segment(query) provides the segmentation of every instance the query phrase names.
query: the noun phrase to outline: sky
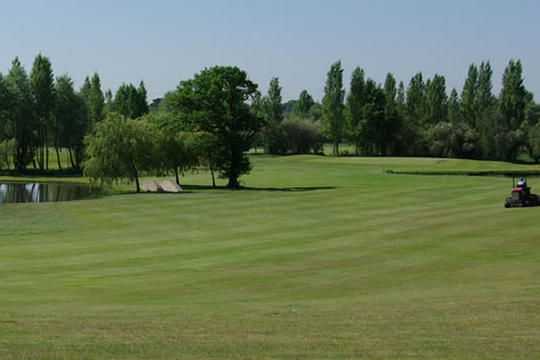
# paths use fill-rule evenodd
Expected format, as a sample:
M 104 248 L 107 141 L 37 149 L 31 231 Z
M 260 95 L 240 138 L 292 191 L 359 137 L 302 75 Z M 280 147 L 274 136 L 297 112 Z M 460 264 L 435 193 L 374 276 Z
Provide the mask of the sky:
M 296 98 L 304 88 L 318 99 L 322 98 L 326 73 L 333 62 L 341 60 L 345 69 L 345 83 L 349 84 L 351 71 L 357 66 L 364 68 L 368 76 L 381 83 L 389 71 L 406 84 L 415 73 L 421 71 L 429 78 L 437 73 L 446 75 L 448 87 L 462 88 L 469 64 L 490 60 L 494 69 L 494 88 L 498 92 L 505 65 L 513 58 L 522 59 L 527 88 L 540 96 L 540 1 L 534 0 L 215 0 L 81 0 L 3 1 L 0 5 L 0 72 L 7 72 L 13 58 L 18 55 L 29 71 L 35 54 L 42 53 L 50 58 L 56 75 L 68 73 L 79 87 L 87 74 L 99 72 L 104 88 L 114 90 L 124 82 L 145 82 L 150 98 L 160 97 L 205 67 L 216 65 L 235 65 L 247 71 L 251 79 L 259 84 L 263 93 L 272 77 L 280 77 L 284 99 Z

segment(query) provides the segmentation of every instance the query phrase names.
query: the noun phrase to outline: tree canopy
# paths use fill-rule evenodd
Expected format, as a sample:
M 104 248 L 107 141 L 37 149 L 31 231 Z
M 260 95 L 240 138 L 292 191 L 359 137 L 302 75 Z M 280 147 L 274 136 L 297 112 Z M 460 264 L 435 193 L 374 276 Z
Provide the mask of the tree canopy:
M 86 138 L 87 154 L 84 170 L 86 176 L 96 181 L 107 183 L 123 179 L 127 179 L 135 182 L 137 192 L 141 192 L 140 176 L 141 172 L 155 168 L 156 151 L 155 146 L 155 128 L 148 122 L 128 119 L 117 113 L 109 113 L 105 119 L 97 124 L 94 133 Z
M 214 151 L 217 160 L 216 164 L 221 177 L 228 179 L 228 188 L 240 188 L 239 178 L 250 171 L 251 165 L 246 153 L 252 146 L 256 136 L 263 126 L 263 120 L 253 112 L 249 104 L 257 94 L 257 85 L 248 78 L 247 73 L 236 67 L 229 67 L 217 66 L 203 70 L 192 79 L 181 82 L 177 90 L 176 101 L 177 110 L 184 115 L 191 131 L 201 131 L 214 135 L 216 139 L 216 147 Z

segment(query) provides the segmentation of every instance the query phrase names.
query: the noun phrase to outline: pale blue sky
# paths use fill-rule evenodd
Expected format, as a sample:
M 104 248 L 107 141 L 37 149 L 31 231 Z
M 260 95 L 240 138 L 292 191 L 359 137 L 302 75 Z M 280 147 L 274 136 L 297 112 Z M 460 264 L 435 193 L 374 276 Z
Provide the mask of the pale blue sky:
M 145 81 L 151 97 L 156 97 L 176 87 L 179 81 L 190 77 L 204 67 L 217 64 L 231 64 L 243 67 L 264 91 L 272 76 L 280 77 L 286 98 L 296 97 L 305 87 L 319 99 L 322 95 L 326 70 L 333 61 L 341 59 L 346 70 L 346 84 L 353 66 L 361 65 L 370 77 L 382 83 L 387 72 L 392 71 L 398 79 L 406 81 L 418 70 L 430 76 L 437 72 L 446 75 L 449 87 L 461 87 L 469 64 L 487 59 L 491 61 L 495 70 L 495 87 L 499 88 L 501 74 L 509 58 L 520 58 L 524 64 L 528 88 L 540 96 L 540 0 L 304 0 L 193 0 L 157 0 L 153 1 L 131 0 L 74 0 L 3 1 L 0 7 L 0 71 L 5 74 L 13 57 L 19 56 L 29 69 L 36 53 L 41 52 L 50 57 L 56 74 L 69 73 L 79 86 L 84 76 L 95 71 L 99 72 L 105 87 L 114 89 L 122 82 Z

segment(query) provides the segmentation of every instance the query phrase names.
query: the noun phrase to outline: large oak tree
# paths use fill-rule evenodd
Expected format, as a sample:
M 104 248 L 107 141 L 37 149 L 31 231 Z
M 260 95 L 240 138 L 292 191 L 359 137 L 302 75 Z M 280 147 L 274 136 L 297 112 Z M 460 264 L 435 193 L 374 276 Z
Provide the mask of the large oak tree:
M 251 148 L 257 134 L 263 126 L 263 120 L 252 111 L 250 104 L 257 92 L 257 85 L 249 79 L 247 73 L 236 67 L 230 67 L 216 66 L 202 71 L 191 80 L 185 81 L 179 85 L 175 99 L 177 110 L 182 114 L 181 118 L 187 122 L 193 131 L 202 131 L 214 135 L 217 140 L 214 151 L 216 159 L 216 164 L 222 178 L 228 179 L 228 187 L 235 189 L 240 187 L 239 179 L 241 175 L 248 173 L 251 168 L 246 152 Z

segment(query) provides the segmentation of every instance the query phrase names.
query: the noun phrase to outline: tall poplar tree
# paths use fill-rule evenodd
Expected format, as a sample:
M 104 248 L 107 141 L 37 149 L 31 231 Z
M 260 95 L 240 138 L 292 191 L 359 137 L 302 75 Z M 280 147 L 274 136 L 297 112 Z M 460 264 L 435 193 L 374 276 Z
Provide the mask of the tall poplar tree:
M 11 95 L 12 105 L 9 116 L 10 121 L 13 134 L 16 144 L 14 164 L 18 171 L 24 171 L 33 158 L 34 144 L 36 139 L 34 135 L 34 130 L 37 126 L 34 114 L 34 99 L 29 78 L 24 68 L 18 58 L 15 58 L 5 79 Z
M 30 77 L 31 81 L 31 86 L 35 104 L 35 112 L 39 124 L 37 130 L 39 140 L 38 149 L 38 164 L 41 170 L 48 169 L 49 157 L 49 153 L 48 149 L 50 137 L 53 137 L 53 114 L 55 103 L 55 93 L 54 76 L 51 64 L 48 58 L 40 54 L 35 58 Z
M 525 119 L 528 99 L 528 93 L 524 85 L 522 64 L 520 60 L 511 60 L 505 70 L 503 77 L 503 85 L 500 97 L 500 109 L 505 129 L 514 130 L 519 128 Z
M 398 87 L 396 97 L 396 105 L 399 113 L 402 118 L 405 116 L 406 112 L 406 93 L 405 86 L 402 80 L 399 84 Z
M 88 115 L 84 101 L 80 95 L 75 92 L 72 79 L 67 75 L 64 75 L 57 78 L 56 85 L 56 93 L 57 101 L 55 109 L 55 121 L 56 125 L 55 138 L 55 147 L 57 150 L 57 159 L 59 168 L 61 168 L 61 163 L 58 148 L 67 148 L 71 167 L 75 169 L 80 169 L 83 155 L 84 135 L 85 137 L 88 127 Z
M 478 81 L 476 99 L 476 122 L 475 126 L 478 132 L 479 138 L 479 150 L 483 158 L 491 158 L 495 156 L 495 147 L 496 125 L 494 121 L 496 117 L 495 111 L 496 99 L 492 92 L 492 78 L 493 72 L 489 62 L 482 62 L 479 68 Z
M 503 85 L 499 99 L 499 107 L 500 117 L 497 126 L 497 138 L 496 145 L 499 158 L 510 161 L 515 160 L 519 153 L 520 147 L 527 145 L 526 130 L 522 128 L 525 122 L 527 105 L 530 100 L 530 95 L 524 86 L 523 71 L 521 61 L 511 60 L 505 70 L 503 77 Z
M 12 137 L 12 125 L 10 120 L 10 116 L 12 111 L 13 101 L 7 82 L 4 78 L 0 72 L 0 142 L 4 141 Z
M 365 95 L 365 104 L 363 108 L 363 118 L 361 126 L 361 143 L 364 153 L 370 155 L 386 155 L 388 144 L 390 141 L 390 135 L 385 112 L 386 108 L 386 98 L 384 90 L 372 79 L 366 80 Z
M 332 65 L 327 75 L 325 90 L 325 94 L 323 100 L 323 117 L 326 131 L 333 143 L 333 153 L 335 156 L 339 156 L 339 145 L 343 138 L 344 130 L 344 102 L 345 92 L 343 88 L 343 70 L 340 60 Z
M 94 73 L 91 78 L 86 78 L 82 87 L 80 93 L 84 100 L 88 111 L 89 126 L 89 130 L 92 131 L 95 127 L 96 124 L 104 118 L 105 104 L 105 98 L 101 86 L 101 80 L 98 74 Z
M 147 93 L 142 81 L 138 88 L 131 84 L 123 84 L 119 87 L 109 108 L 113 111 L 118 113 L 129 119 L 136 119 L 148 113 L 149 109 L 147 101 Z
M 310 111 L 315 103 L 314 99 L 313 98 L 309 93 L 307 90 L 303 90 L 300 94 L 298 101 L 296 105 L 296 109 L 295 109 L 297 113 L 305 117 L 309 115 Z
M 456 89 L 454 88 L 451 92 L 448 102 L 448 121 L 453 124 L 459 124 L 462 122 L 461 109 L 460 101 L 458 93 Z
M 149 112 L 149 108 L 147 96 L 147 91 L 145 85 L 143 81 L 141 81 L 137 89 L 137 118 L 142 116 L 148 113 Z
M 386 77 L 384 85 L 385 105 L 385 116 L 383 130 L 385 140 L 385 144 L 383 154 L 386 155 L 393 155 L 401 152 L 401 146 L 399 137 L 399 133 L 401 130 L 402 122 L 398 102 L 398 94 L 397 81 L 392 73 L 388 73 Z
M 392 73 L 388 73 L 385 79 L 384 88 L 385 95 L 387 104 L 387 106 L 395 106 L 397 98 L 397 82 L 393 74 Z
M 406 100 L 407 108 L 407 114 L 410 122 L 417 126 L 423 124 L 425 116 L 426 98 L 426 84 L 424 83 L 423 74 L 418 72 L 411 80 L 407 92 L 407 102 Z
M 365 80 L 365 71 L 358 67 L 353 71 L 352 75 L 349 94 L 347 98 L 347 105 L 348 123 L 349 133 L 355 145 L 355 151 L 357 155 L 360 153 L 360 147 L 361 125 L 363 118 L 363 110 L 366 98 L 365 89 L 366 85 Z
M 463 117 L 466 123 L 471 127 L 476 128 L 477 124 L 477 103 L 478 83 L 479 73 L 478 68 L 475 64 L 471 64 L 469 68 L 467 78 L 464 85 L 461 98 L 462 109 Z
M 409 155 L 424 155 L 426 145 L 424 139 L 424 129 L 422 128 L 425 121 L 426 113 L 426 86 L 422 73 L 417 73 L 411 80 L 407 89 L 406 96 L 406 114 L 404 118 L 402 137 L 402 141 L 406 146 L 406 153 Z
M 114 107 L 113 103 L 114 97 L 112 91 L 109 89 L 105 91 L 104 96 L 104 100 L 105 104 L 104 109 L 105 116 L 109 113 L 113 111 L 113 107 Z
M 442 122 L 446 122 L 448 118 L 448 97 L 446 91 L 446 81 L 444 77 L 436 74 L 430 82 L 426 90 L 426 125 L 432 126 Z
M 267 118 L 268 123 L 274 126 L 282 123 L 284 118 L 282 102 L 282 94 L 281 96 L 282 88 L 280 85 L 279 78 L 276 77 L 271 80 L 269 85 L 268 94 L 266 98 Z

